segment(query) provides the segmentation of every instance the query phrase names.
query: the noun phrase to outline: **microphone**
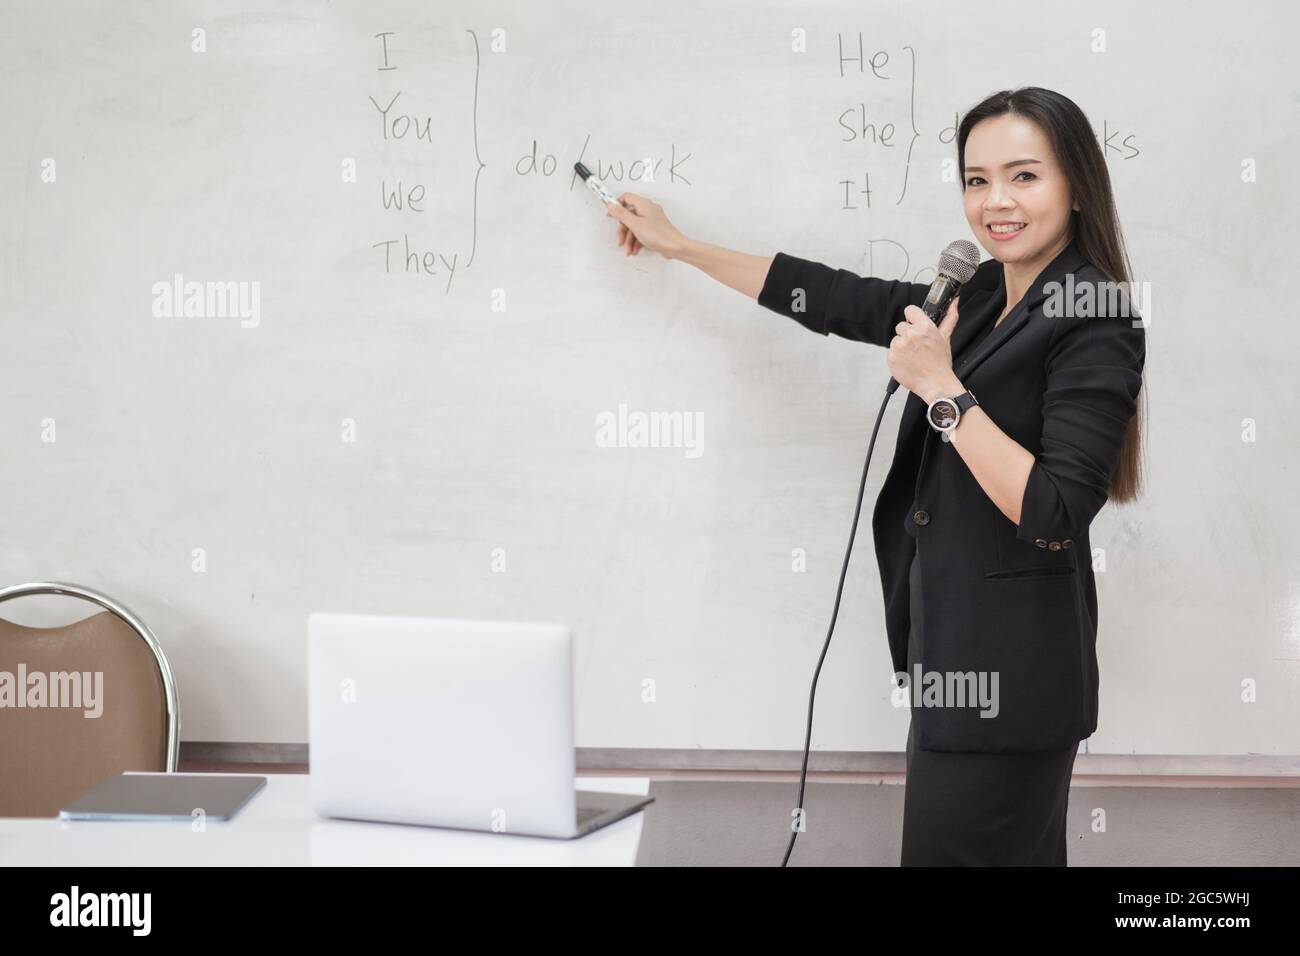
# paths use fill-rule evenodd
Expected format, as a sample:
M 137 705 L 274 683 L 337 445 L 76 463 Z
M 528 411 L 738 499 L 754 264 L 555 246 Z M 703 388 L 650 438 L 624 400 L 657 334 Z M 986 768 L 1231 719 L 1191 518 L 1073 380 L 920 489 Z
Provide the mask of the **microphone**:
M 979 265 L 980 258 L 978 249 L 973 242 L 966 240 L 955 240 L 948 245 L 939 258 L 938 273 L 921 308 L 937 325 L 942 322 L 952 301 L 960 290 L 960 286 L 971 279 Z M 885 395 L 892 395 L 897 389 L 899 384 L 891 375 Z

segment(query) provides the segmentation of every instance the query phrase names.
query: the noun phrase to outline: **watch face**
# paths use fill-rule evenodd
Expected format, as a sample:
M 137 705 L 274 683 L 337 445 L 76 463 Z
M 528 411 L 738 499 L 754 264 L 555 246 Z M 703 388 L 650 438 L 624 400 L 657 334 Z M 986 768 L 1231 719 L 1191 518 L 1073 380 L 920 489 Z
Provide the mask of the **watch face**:
M 938 429 L 947 429 L 952 427 L 958 419 L 958 412 L 955 403 L 948 399 L 938 399 L 930 408 L 928 413 L 931 425 Z

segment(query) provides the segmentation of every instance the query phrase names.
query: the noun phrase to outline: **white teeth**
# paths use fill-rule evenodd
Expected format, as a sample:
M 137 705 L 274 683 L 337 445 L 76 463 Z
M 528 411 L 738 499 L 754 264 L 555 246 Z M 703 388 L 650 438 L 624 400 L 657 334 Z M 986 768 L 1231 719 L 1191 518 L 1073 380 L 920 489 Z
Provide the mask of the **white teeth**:
M 993 232 L 998 233 L 1012 233 L 1024 228 L 1025 224 L 1023 222 L 1011 225 L 993 225 L 990 227 Z

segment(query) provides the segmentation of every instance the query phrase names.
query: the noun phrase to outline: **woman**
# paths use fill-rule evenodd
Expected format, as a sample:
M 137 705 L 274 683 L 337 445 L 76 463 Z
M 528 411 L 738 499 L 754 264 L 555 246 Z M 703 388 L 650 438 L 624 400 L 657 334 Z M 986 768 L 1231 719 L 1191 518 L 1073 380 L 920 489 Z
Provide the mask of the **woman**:
M 873 530 L 894 671 L 911 698 L 902 852 L 903 865 L 1065 865 L 1068 788 L 1077 746 L 1097 728 L 1097 599 L 1088 527 L 1106 500 L 1131 501 L 1139 493 L 1139 401 L 1145 357 L 1145 331 L 1122 295 L 1130 277 L 1104 158 L 1083 111 L 1061 94 L 1033 87 L 993 94 L 964 115 L 957 138 L 966 219 L 989 255 L 938 326 L 921 312 L 928 285 L 866 277 L 788 255 L 752 256 L 685 238 L 668 220 L 659 205 L 630 193 L 608 207 L 628 256 L 646 248 L 686 262 L 814 331 L 887 347 L 890 373 L 908 392 L 893 461 L 874 510 Z

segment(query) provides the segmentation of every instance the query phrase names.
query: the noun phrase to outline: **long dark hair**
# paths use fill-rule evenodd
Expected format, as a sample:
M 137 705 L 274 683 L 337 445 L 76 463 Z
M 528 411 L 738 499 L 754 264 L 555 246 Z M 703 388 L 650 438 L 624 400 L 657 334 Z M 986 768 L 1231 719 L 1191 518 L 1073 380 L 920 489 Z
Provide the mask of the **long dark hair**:
M 957 140 L 959 175 L 965 192 L 964 153 L 969 132 L 982 120 L 1007 114 L 1022 116 L 1036 123 L 1047 137 L 1080 210 L 1071 210 L 1070 233 L 1082 255 L 1111 281 L 1128 285 L 1132 280 L 1132 269 L 1124 245 L 1107 164 L 1089 121 L 1078 105 L 1058 92 L 1038 87 L 1024 87 L 993 93 L 968 111 L 960 122 Z M 1141 450 L 1146 389 L 1145 372 L 1134 415 L 1128 423 L 1118 465 L 1109 485 L 1109 499 L 1120 504 L 1136 499 L 1141 489 Z

